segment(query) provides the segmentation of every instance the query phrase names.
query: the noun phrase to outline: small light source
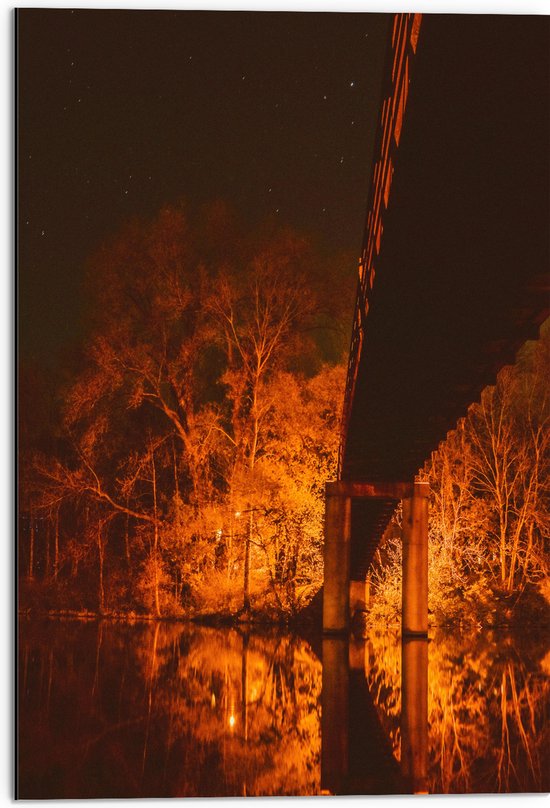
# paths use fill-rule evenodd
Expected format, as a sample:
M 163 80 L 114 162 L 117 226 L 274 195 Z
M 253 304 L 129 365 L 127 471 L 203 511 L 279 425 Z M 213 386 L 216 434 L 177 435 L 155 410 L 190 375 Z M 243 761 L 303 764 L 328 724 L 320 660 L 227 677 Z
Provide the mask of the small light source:
M 229 725 L 232 729 L 234 727 L 235 723 L 235 717 L 232 713 L 229 718 Z
M 236 511 L 238 512 L 235 512 L 235 517 L 238 518 L 241 516 L 241 512 L 240 511 Z

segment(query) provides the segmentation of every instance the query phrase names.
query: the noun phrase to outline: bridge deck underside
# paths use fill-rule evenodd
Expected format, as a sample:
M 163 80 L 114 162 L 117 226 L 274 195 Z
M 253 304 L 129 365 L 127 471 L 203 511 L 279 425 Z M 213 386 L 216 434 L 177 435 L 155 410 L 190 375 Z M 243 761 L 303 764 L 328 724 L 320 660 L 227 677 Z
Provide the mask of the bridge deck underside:
M 535 338 L 548 310 L 549 226 L 549 18 L 424 15 L 419 45 L 393 181 L 366 324 L 361 358 L 343 455 L 342 476 L 344 480 L 409 481 L 486 385 L 494 383 L 498 369 L 514 360 L 515 353 L 526 339 Z M 368 543 L 377 542 L 387 522 L 390 502 L 371 504 L 372 533 Z
M 393 513 L 398 505 L 398 501 L 391 499 L 358 499 L 352 501 L 352 535 L 350 564 L 351 578 L 355 580 L 361 580 L 365 578 L 377 548 Z

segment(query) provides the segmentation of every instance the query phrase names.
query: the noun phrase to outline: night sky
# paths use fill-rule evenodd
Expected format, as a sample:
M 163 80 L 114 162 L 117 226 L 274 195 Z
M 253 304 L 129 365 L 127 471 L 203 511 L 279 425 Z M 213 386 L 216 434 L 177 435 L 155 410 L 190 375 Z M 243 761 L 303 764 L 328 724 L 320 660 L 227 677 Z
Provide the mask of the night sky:
M 312 235 L 330 251 L 341 250 L 360 255 L 374 135 L 380 100 L 380 83 L 390 16 L 381 14 L 72 10 L 21 10 L 18 17 L 18 73 L 20 356 L 51 365 L 79 338 L 84 303 L 81 285 L 87 258 L 132 215 L 152 215 L 164 205 L 186 199 L 193 205 L 224 198 L 252 226 L 269 215 Z

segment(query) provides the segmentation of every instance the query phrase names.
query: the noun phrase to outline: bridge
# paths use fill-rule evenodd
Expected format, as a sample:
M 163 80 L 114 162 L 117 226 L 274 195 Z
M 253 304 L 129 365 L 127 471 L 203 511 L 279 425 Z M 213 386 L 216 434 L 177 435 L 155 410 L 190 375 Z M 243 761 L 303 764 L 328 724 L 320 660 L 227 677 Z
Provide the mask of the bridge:
M 348 631 L 351 611 L 365 605 L 365 576 L 379 542 L 399 501 L 403 501 L 403 636 L 425 636 L 428 628 L 427 596 L 428 486 L 415 481 L 415 475 L 486 385 L 494 384 L 499 368 L 513 361 L 518 348 L 528 339 L 536 338 L 549 310 L 549 84 L 550 22 L 549 17 L 397 14 L 391 26 L 369 196 L 351 340 L 337 481 L 326 485 L 323 627 L 326 634 Z

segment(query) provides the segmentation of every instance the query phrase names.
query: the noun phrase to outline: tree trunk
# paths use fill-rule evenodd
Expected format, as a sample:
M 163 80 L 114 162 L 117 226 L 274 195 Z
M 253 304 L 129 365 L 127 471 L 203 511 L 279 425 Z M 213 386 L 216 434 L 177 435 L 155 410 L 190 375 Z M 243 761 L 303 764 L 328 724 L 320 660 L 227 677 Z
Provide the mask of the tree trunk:
M 125 556 L 127 564 L 130 565 L 130 560 L 129 537 L 129 515 L 130 514 L 126 513 L 125 518 L 125 530 L 124 534 L 125 552 Z M 126 501 L 126 507 L 129 508 L 129 499 L 127 496 Z
M 154 567 L 154 591 L 155 613 L 157 617 L 160 617 L 159 586 L 158 550 L 159 542 L 157 507 L 157 497 L 156 470 L 154 458 L 154 451 L 152 448 L 151 453 L 152 479 L 153 493 L 154 532 L 154 543 L 153 547 Z
M 50 509 L 48 516 L 47 528 L 46 533 L 46 548 L 45 571 L 45 577 L 49 579 L 50 573 L 50 567 L 51 561 L 50 557 L 51 553 L 51 547 L 50 549 L 52 534 L 52 514 Z
M 59 562 L 59 506 L 57 506 L 56 511 L 55 527 L 54 548 L 54 578 L 57 578 Z
M 101 520 L 98 520 L 97 529 L 97 540 L 99 564 L 99 583 L 98 590 L 99 612 L 101 615 L 104 611 L 105 600 L 104 583 L 104 546 L 102 534 L 102 525 Z
M 252 511 L 249 514 L 249 518 L 246 535 L 245 542 L 244 572 L 243 585 L 243 613 L 248 614 L 250 610 L 250 544 L 252 529 L 252 520 L 253 516 Z
M 30 519 L 30 526 L 29 549 L 29 561 L 28 576 L 29 580 L 34 580 L 34 556 L 35 534 L 34 515 L 31 507 L 29 521 Z

